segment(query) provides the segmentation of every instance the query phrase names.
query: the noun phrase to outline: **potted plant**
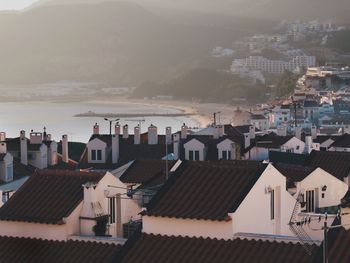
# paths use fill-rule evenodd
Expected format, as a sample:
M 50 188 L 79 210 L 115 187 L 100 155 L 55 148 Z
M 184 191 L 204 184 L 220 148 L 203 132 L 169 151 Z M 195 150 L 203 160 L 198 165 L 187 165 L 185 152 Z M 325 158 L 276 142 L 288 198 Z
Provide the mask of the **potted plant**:
M 102 217 L 96 218 L 96 224 L 97 225 L 93 226 L 93 232 L 94 232 L 96 236 L 104 236 L 106 235 L 108 220 L 108 216 L 104 216 Z

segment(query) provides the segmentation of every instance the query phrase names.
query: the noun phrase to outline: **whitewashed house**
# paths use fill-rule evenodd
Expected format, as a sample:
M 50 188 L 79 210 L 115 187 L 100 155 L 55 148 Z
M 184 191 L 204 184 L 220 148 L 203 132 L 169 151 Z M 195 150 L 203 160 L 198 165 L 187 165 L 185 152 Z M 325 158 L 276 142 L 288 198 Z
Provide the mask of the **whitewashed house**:
M 245 154 L 245 160 L 269 160 L 269 151 L 289 152 L 292 153 L 304 153 L 306 145 L 303 141 L 299 139 L 294 136 L 284 136 L 267 135 L 261 136 L 256 138 L 255 142 Z
M 109 173 L 96 173 L 80 171 L 76 172 L 63 170 L 48 170 L 39 172 L 30 177 L 24 184 L 0 209 L 0 236 L 34 238 L 65 241 L 71 239 L 75 240 L 88 239 L 94 240 L 96 236 L 103 238 L 123 238 L 122 225 L 133 219 L 137 219 L 140 211 L 136 201 L 123 197 L 126 192 L 127 186 L 119 181 L 116 177 Z
M 254 162 L 237 161 L 224 163 L 212 162 L 196 162 L 184 163 L 184 170 L 163 187 L 152 200 L 143 215 L 143 232 L 147 234 L 184 236 L 200 238 L 213 238 L 229 240 L 250 233 L 272 235 L 283 235 L 292 236 L 288 223 L 296 201 L 286 190 L 286 178 L 271 165 L 265 165 Z M 197 189 L 199 185 L 201 190 Z

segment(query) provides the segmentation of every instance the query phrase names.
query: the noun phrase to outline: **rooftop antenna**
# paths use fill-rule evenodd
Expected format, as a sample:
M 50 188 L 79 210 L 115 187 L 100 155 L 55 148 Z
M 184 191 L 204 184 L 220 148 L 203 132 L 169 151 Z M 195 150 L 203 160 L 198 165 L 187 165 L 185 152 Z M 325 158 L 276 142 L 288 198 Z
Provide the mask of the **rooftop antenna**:
M 138 122 L 138 126 L 140 127 L 141 130 L 141 124 L 145 122 L 146 121 L 144 117 L 143 119 L 128 119 L 124 121 L 131 122 Z
M 104 120 L 109 122 L 109 127 L 110 125 L 109 129 L 110 127 L 109 131 L 110 130 L 109 134 L 112 135 L 112 124 L 113 122 L 117 122 L 121 119 L 117 118 L 119 119 L 112 119 L 104 118 Z

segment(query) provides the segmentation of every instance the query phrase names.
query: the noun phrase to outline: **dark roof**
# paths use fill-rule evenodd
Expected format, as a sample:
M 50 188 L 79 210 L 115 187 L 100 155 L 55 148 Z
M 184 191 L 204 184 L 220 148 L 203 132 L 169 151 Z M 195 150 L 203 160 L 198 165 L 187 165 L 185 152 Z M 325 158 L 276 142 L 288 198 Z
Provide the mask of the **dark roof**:
M 119 159 L 118 164 L 112 164 L 112 154 L 111 149 L 107 154 L 107 162 L 104 164 L 93 164 L 87 162 L 88 158 L 86 148 L 83 153 L 81 159 L 79 163 L 79 168 L 89 168 L 91 167 L 97 169 L 114 169 L 131 161 L 138 159 L 157 159 L 159 160 L 166 156 L 165 137 L 164 135 L 158 135 L 158 144 L 154 145 L 149 145 L 147 139 L 147 133 L 141 135 L 141 144 L 134 144 L 134 136 L 130 134 L 129 138 L 125 139 L 120 136 L 119 143 Z M 173 153 L 173 146 L 171 143 L 168 147 L 168 153 Z M 105 135 L 101 138 L 104 138 L 108 141 L 111 136 L 109 135 Z
M 79 162 L 80 159 L 85 149 L 86 145 L 85 143 L 75 142 L 68 142 L 69 158 L 77 162 Z M 62 142 L 61 140 L 58 144 L 58 153 L 61 153 L 62 155 Z
M 283 163 L 299 165 L 305 165 L 308 156 L 309 155 L 284 152 L 273 151 L 269 151 L 269 158 L 270 162 L 277 163 Z
M 327 234 L 328 240 L 327 245 L 328 243 L 328 256 L 329 262 L 346 263 L 350 262 L 349 244 L 350 242 L 350 230 L 343 227 L 334 228 L 329 230 Z M 319 247 L 319 249 L 314 253 L 316 254 L 313 262 L 318 263 L 323 262 L 323 242 Z M 342 223 L 340 219 L 336 218 L 332 224 L 332 226 L 339 225 Z
M 7 154 L 8 153 L 3 153 L 1 154 L 0 155 L 0 161 L 3 161 L 5 157 Z
M 347 208 L 345 207 L 350 208 L 350 188 L 345 195 L 341 200 L 341 207 L 345 208 Z
M 147 215 L 156 216 L 180 218 L 218 220 L 220 221 L 229 220 L 228 213 L 234 212 L 239 206 L 259 178 L 267 166 L 258 162 L 238 161 L 229 161 L 221 162 L 218 161 L 214 162 L 183 162 L 173 175 L 150 202 L 146 212 Z
M 29 263 L 46 262 L 54 262 L 77 263 L 113 262 L 113 259 L 120 249 L 120 245 L 110 244 L 106 244 L 94 242 L 71 241 L 52 241 L 37 239 L 6 237 L 0 237 L 0 258 L 2 263 L 25 262 Z
M 98 182 L 105 175 L 101 173 L 83 172 L 76 172 L 64 170 L 48 170 L 46 171 L 39 171 L 30 177 L 26 182 L 0 209 L 0 220 L 20 221 L 55 224 L 63 224 L 62 219 L 69 216 L 70 214 L 83 199 L 83 184 L 89 182 Z
M 165 182 L 166 178 L 165 179 L 166 173 L 165 175 L 166 167 L 166 160 L 146 160 L 142 159 L 140 160 L 135 160 L 127 169 L 122 175 L 119 179 L 124 183 L 135 184 L 141 184 L 144 186 L 150 186 L 162 184 Z M 176 161 L 168 161 L 168 170 L 170 171 Z
M 321 144 L 325 142 L 330 139 L 334 141 L 338 139 L 339 138 L 341 137 L 337 136 L 323 135 L 318 135 L 316 139 L 313 140 L 314 143 L 319 143 Z
M 281 163 L 276 163 L 278 164 L 274 164 L 274 167 L 282 174 L 287 178 L 287 188 L 291 188 L 295 187 L 295 183 L 303 180 L 311 173 L 316 169 L 306 166 L 289 164 Z
M 304 102 L 304 107 L 318 107 L 319 105 L 317 101 L 311 100 L 307 100 L 305 101 Z
M 260 114 L 252 114 L 251 117 L 251 119 L 256 120 L 266 120 L 267 119 L 264 115 Z
M 225 133 L 228 135 L 242 135 L 250 132 L 250 127 L 253 125 L 245 125 L 237 126 L 225 125 Z M 255 128 L 255 131 L 257 132 L 261 131 L 259 129 Z
M 311 262 L 312 256 L 308 255 L 300 243 L 296 244 L 272 241 L 260 241 L 242 239 L 224 240 L 198 238 L 182 237 L 166 236 L 147 234 L 142 234 L 139 238 L 130 245 L 129 249 L 120 254 L 119 261 L 123 263 L 154 262 L 164 262 L 175 263 L 182 262 L 195 263 L 199 262 L 204 263 L 210 263 L 214 262 L 219 263 L 235 262 L 244 263 L 258 263 L 262 262 L 267 263 L 284 263 L 295 262 L 302 263 Z
M 330 147 L 337 147 L 346 148 L 350 148 L 350 136 L 349 134 L 345 134 L 341 136 L 336 139 L 335 142 L 330 145 Z
M 342 181 L 349 175 L 350 169 L 350 153 L 346 152 L 319 151 L 312 151 L 306 163 L 308 165 L 312 167 L 319 167 L 331 174 L 337 178 Z
M 18 138 L 7 138 L 6 140 L 7 150 L 10 151 L 20 151 L 20 137 L 16 137 Z M 30 151 L 39 151 L 42 144 L 31 144 L 29 139 L 25 139 L 27 140 L 27 150 Z
M 268 135 L 261 136 L 257 136 L 256 139 L 255 146 L 258 147 L 271 149 L 275 149 L 279 148 L 293 138 L 293 136 L 279 136 L 271 134 L 266 134 Z
M 97 138 L 98 139 L 106 143 L 108 145 L 106 146 L 111 146 L 112 142 L 112 135 L 108 134 L 109 135 L 105 134 L 94 134 L 90 137 L 89 142 Z

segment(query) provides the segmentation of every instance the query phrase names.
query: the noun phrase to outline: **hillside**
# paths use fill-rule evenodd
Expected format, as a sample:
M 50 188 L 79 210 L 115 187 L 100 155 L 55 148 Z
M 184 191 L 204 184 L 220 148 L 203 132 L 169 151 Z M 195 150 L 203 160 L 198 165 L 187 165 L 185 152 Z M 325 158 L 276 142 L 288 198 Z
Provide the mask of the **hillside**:
M 0 14 L 0 33 L 1 37 L 0 46 L 0 83 L 31 83 L 61 80 L 102 81 L 120 85 L 133 85 L 146 80 L 161 80 L 173 75 L 180 70 L 184 70 L 196 64 L 197 60 L 209 54 L 211 49 L 217 45 L 229 45 L 233 40 L 242 35 L 239 25 L 235 27 L 218 28 L 214 26 L 185 25 L 168 21 L 165 17 L 158 16 L 136 4 L 124 2 L 108 2 L 97 4 L 83 4 L 50 6 L 41 6 L 19 13 Z
M 214 1 L 210 0 L 133 0 L 126 0 L 129 2 L 135 2 L 155 10 L 159 8 L 168 8 L 182 10 L 190 10 L 200 12 L 215 13 L 222 13 L 244 17 L 281 20 L 285 19 L 289 19 L 293 20 L 298 19 L 304 19 L 313 20 L 311 19 L 331 20 L 334 22 L 346 23 L 350 22 L 348 15 L 350 11 L 350 1 L 346 0 L 335 0 L 331 1 L 325 0 L 255 0 L 248 1 L 244 0 L 218 0 Z M 46 3 L 61 3 L 83 2 L 88 3 L 108 1 L 120 1 L 118 0 L 40 0 Z

